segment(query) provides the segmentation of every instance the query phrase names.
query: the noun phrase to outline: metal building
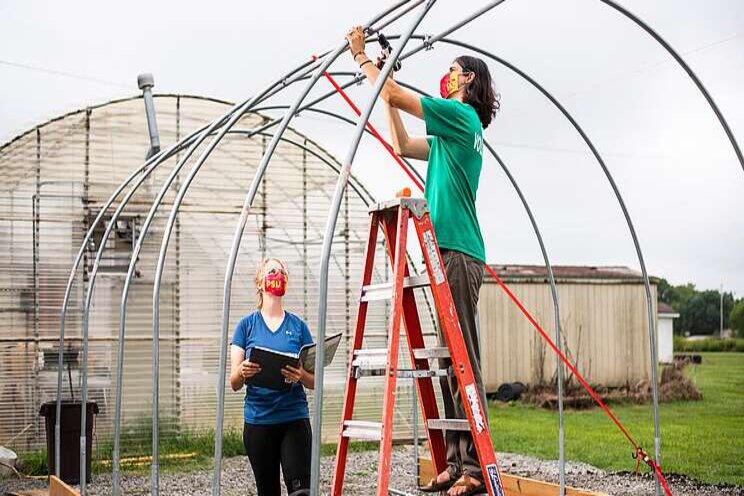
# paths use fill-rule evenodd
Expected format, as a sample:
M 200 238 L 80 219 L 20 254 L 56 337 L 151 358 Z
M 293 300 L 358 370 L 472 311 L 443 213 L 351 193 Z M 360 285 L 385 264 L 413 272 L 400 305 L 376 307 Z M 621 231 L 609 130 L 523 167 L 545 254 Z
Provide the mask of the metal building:
M 11 446 L 20 451 L 35 450 L 44 445 L 44 425 L 38 414 L 41 403 L 55 399 L 56 387 L 60 307 L 72 262 L 89 226 L 118 184 L 142 163 L 150 144 L 142 97 L 119 100 L 69 113 L 36 127 L 0 146 L 0 445 L 14 438 Z M 162 437 L 183 429 L 214 429 L 222 290 L 226 257 L 246 189 L 270 136 L 258 135 L 248 138 L 238 131 L 228 135 L 196 178 L 179 213 L 160 296 L 160 412 Z M 243 240 L 234 282 L 231 314 L 233 323 L 255 308 L 254 279 L 257 262 L 266 255 L 280 257 L 289 264 L 290 279 L 285 308 L 302 316 L 313 330 L 317 319 L 317 277 L 325 221 L 339 170 L 338 162 L 318 145 L 295 131 L 286 132 L 259 191 Z M 107 244 L 95 288 L 90 322 L 89 395 L 101 407 L 96 422 L 96 442 L 99 449 L 111 439 L 112 431 L 119 303 L 134 241 L 156 193 L 179 157 L 158 168 L 133 198 L 118 221 Z M 123 430 L 130 433 L 150 424 L 152 308 L 153 275 L 163 229 L 175 192 L 171 189 L 139 256 L 127 312 L 123 398 Z M 367 209 L 372 197 L 354 177 L 344 198 L 332 258 L 327 332 L 342 332 L 350 340 L 369 223 Z M 154 97 L 161 142 L 167 145 L 225 113 L 230 103 L 194 96 L 160 95 Z M 83 295 L 88 274 L 104 230 L 104 224 L 89 247 L 75 282 L 66 323 L 64 398 L 79 397 Z M 327 372 L 323 430 L 329 441 L 335 439 L 345 382 L 347 355 L 344 340 L 335 361 Z M 373 420 L 378 416 L 383 382 L 371 377 L 360 392 L 359 412 Z M 410 437 L 411 384 L 400 383 L 396 433 Z M 388 303 L 382 302 L 370 308 L 368 322 L 380 332 L 368 338 L 368 346 L 384 346 Z M 227 385 L 226 428 L 242 427 L 242 393 L 233 393 Z M 263 123 L 267 117 L 249 112 L 235 127 L 246 130 Z M 431 320 L 423 323 L 429 336 L 434 331 Z M 377 272 L 375 279 L 380 282 L 387 277 Z
M 552 266 L 560 299 L 561 325 L 564 349 L 586 379 L 591 383 L 610 387 L 630 385 L 649 380 L 651 363 L 647 333 L 648 324 L 642 274 L 625 267 Z M 479 309 L 480 313 L 482 366 L 486 390 L 493 393 L 501 383 L 519 381 L 529 385 L 549 382 L 555 374 L 557 358 L 517 308 L 506 296 L 491 277 L 486 276 L 480 294 Z M 520 299 L 545 329 L 554 329 L 553 305 L 545 267 L 526 265 L 491 265 L 498 275 Z M 653 302 L 656 302 L 656 282 L 652 279 Z

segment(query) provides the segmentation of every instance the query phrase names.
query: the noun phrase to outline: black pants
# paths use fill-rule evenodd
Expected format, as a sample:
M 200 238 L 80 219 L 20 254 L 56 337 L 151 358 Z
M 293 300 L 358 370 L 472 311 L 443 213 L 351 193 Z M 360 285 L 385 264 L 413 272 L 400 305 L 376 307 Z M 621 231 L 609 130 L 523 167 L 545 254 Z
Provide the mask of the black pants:
M 477 318 L 477 305 L 484 274 L 484 263 L 461 252 L 442 248 L 441 253 L 454 304 L 456 309 L 465 345 L 473 371 L 476 386 L 484 409 L 482 413 L 487 425 L 486 397 L 481 373 L 479 341 Z M 479 481 L 483 479 L 475 445 L 470 432 L 458 431 L 446 431 L 445 438 L 448 470 L 452 478 L 456 478 L 465 473 Z M 448 376 L 440 378 L 445 416 L 449 418 L 468 419 L 460 397 L 459 385 L 453 373 Z M 442 359 L 439 364 L 440 368 L 451 367 L 451 359 Z M 439 325 L 439 335 L 441 347 L 446 345 Z
M 280 466 L 283 474 L 287 493 L 290 495 L 302 489 L 309 489 L 310 485 L 311 459 L 311 429 L 309 418 L 286 423 L 267 425 L 244 424 L 243 441 L 255 478 L 258 496 L 280 496 Z

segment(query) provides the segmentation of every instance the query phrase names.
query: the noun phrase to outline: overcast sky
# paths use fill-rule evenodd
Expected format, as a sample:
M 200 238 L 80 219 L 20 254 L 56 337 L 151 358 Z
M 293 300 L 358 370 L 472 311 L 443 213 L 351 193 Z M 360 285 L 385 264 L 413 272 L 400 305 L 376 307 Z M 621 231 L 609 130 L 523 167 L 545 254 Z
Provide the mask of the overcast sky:
M 451 36 L 503 56 L 541 83 L 567 107 L 597 146 L 615 177 L 634 220 L 650 273 L 676 283 L 694 282 L 700 289 L 720 287 L 744 297 L 744 174 L 728 140 L 702 95 L 672 58 L 642 30 L 597 0 L 510 0 Z M 137 94 L 136 75 L 152 71 L 158 92 L 194 94 L 240 102 L 315 52 L 335 45 L 350 25 L 361 23 L 391 2 L 323 1 L 220 2 L 217 9 L 207 2 L 56 2 L 0 0 L 0 143 L 52 117 L 85 106 Z M 488 62 L 502 95 L 503 110 L 483 135 L 505 160 L 532 206 L 554 264 L 621 265 L 639 268 L 629 233 L 608 183 L 584 142 L 557 110 L 526 82 L 497 63 Z M 744 0 L 621 0 L 622 4 L 648 22 L 682 54 L 707 87 L 728 120 L 740 146 L 744 147 Z M 478 208 L 490 263 L 542 263 L 540 252 L 522 206 L 498 165 L 487 157 L 481 179 Z M 365 138 L 353 170 L 382 199 L 407 183 L 376 143 Z M 464 51 L 440 44 L 405 63 L 398 77 L 436 94 L 439 78 L 454 57 Z M 352 128 L 314 117 L 301 117 L 293 124 L 341 158 L 345 156 Z M 483 1 L 439 0 L 418 32 L 435 34 L 483 5 Z M 361 105 L 369 96 L 368 86 L 351 89 L 351 96 Z M 338 70 L 355 69 L 347 55 L 332 67 Z M 400 33 L 410 21 L 406 19 L 387 29 L 387 34 Z M 352 116 L 337 98 L 325 106 Z M 387 135 L 382 114 L 376 111 L 372 119 Z M 410 121 L 412 132 L 423 133 L 423 125 Z M 289 103 L 292 92 L 276 101 Z

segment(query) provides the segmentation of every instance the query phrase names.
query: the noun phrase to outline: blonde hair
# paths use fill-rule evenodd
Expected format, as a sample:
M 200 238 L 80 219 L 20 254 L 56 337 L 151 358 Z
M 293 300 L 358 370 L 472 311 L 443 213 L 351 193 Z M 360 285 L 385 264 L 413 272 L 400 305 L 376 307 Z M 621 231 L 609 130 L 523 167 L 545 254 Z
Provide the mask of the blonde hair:
M 263 285 L 264 274 L 266 265 L 271 261 L 277 262 L 283 269 L 288 279 L 289 277 L 289 273 L 286 264 L 281 259 L 273 257 L 267 257 L 260 262 L 257 268 L 255 279 L 257 307 L 260 310 L 263 304 L 263 294 L 264 290 Z

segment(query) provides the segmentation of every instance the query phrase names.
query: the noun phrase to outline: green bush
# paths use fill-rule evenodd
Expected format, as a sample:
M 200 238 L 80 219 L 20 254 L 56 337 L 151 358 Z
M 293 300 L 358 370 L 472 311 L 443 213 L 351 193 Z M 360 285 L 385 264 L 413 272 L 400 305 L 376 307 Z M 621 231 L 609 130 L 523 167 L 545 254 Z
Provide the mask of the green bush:
M 37 452 L 18 453 L 19 458 L 18 469 L 23 474 L 31 476 L 42 476 L 47 475 L 47 455 L 46 448 Z
M 674 352 L 744 352 L 744 339 L 723 339 L 711 338 L 700 340 L 688 340 L 679 336 L 674 336 Z
M 733 308 L 730 314 L 729 320 L 731 328 L 735 331 L 738 338 L 744 338 L 744 299 L 741 299 Z

